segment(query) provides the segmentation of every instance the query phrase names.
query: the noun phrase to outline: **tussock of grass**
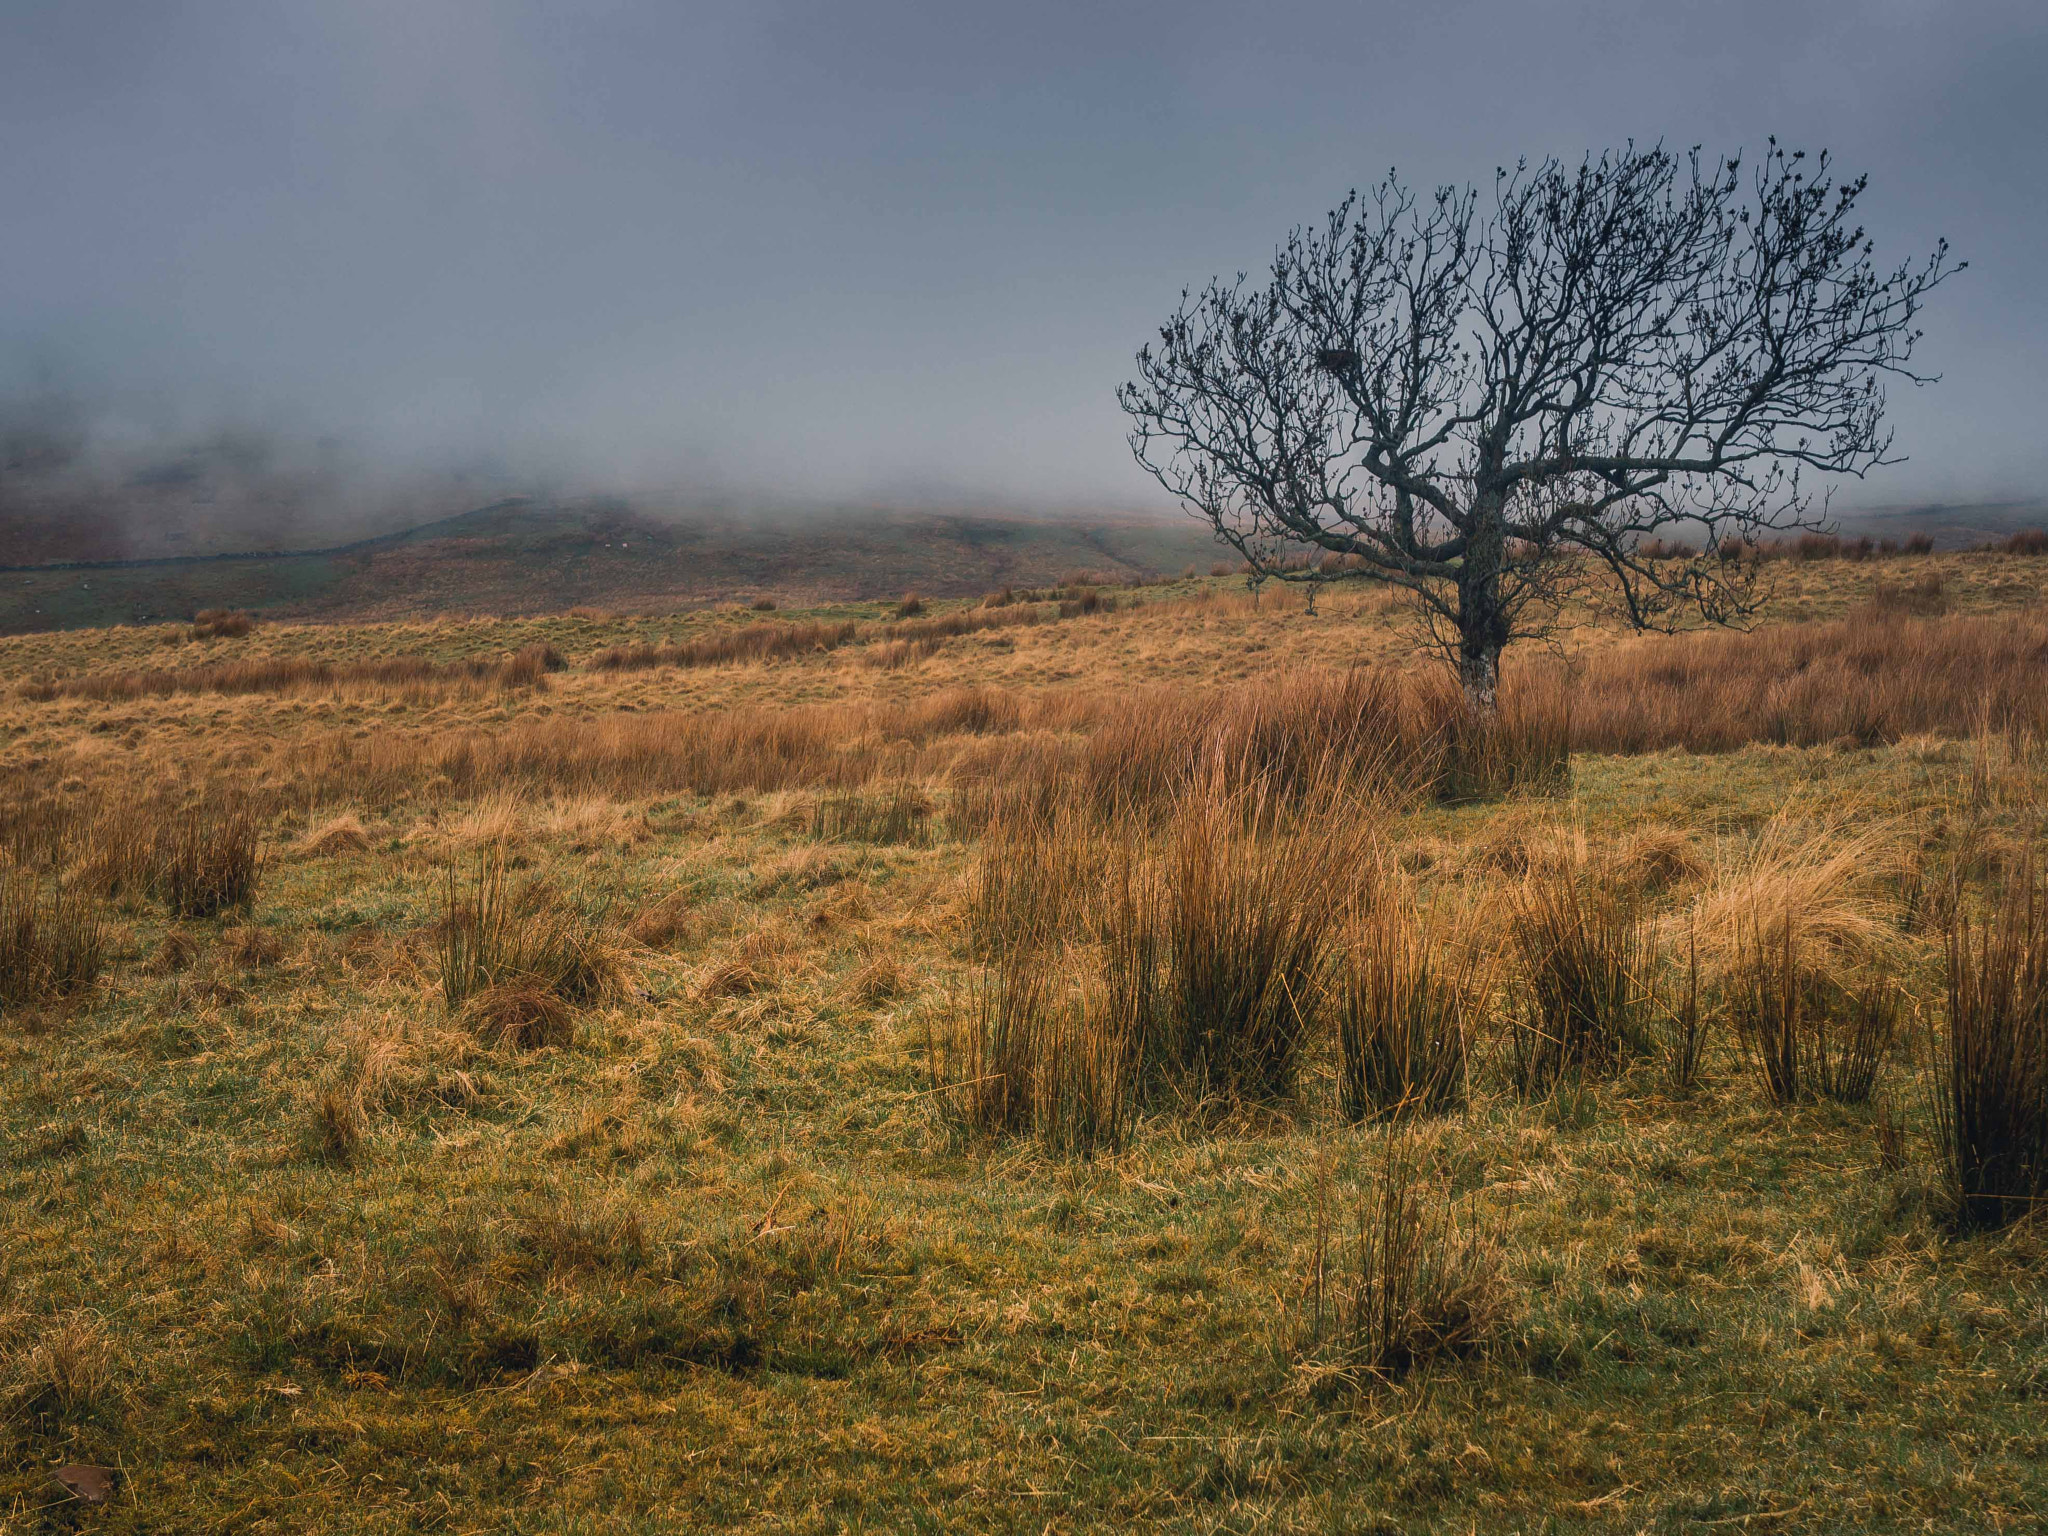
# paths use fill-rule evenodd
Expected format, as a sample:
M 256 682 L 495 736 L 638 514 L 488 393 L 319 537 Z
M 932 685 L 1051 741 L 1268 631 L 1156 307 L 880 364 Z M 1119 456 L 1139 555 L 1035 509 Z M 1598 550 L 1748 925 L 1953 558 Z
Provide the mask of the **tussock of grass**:
M 629 960 L 605 929 L 603 913 L 592 918 L 541 882 L 530 881 L 515 890 L 508 879 L 502 853 L 488 850 L 476 859 L 466 879 L 451 869 L 447 882 L 445 911 L 438 930 L 441 986 L 450 1013 L 461 1011 L 481 1029 L 511 1045 L 530 1046 L 559 1042 L 569 1007 L 615 998 L 625 992 L 632 969 Z
M 1994 1229 L 2035 1213 L 2048 1198 L 2048 905 L 2036 867 L 2030 863 L 2009 883 L 1991 917 L 1976 924 L 1959 912 L 1947 930 L 1946 1030 L 1935 1089 L 1935 1125 L 1941 1169 L 1959 1226 Z
M 1447 1183 L 1423 1169 L 1417 1146 L 1398 1132 L 1384 1138 L 1378 1167 L 1368 1187 L 1342 1206 L 1326 1153 L 1319 1161 L 1312 1210 L 1311 1242 L 1296 1357 L 1307 1385 L 1320 1392 L 1339 1382 L 1354 1387 L 1369 1379 L 1397 1379 L 1441 1360 L 1471 1356 L 1494 1339 L 1509 1315 L 1509 1297 L 1496 1246 L 1474 1223 L 1459 1221 Z
M 112 1406 L 121 1370 L 115 1346 L 102 1319 L 88 1311 L 76 1310 L 42 1320 L 10 1347 L 0 1348 L 0 1411 L 7 1419 L 48 1426 L 73 1425 L 105 1412 Z
M 1652 959 L 1647 932 L 1633 906 L 1611 889 L 1594 884 L 1584 867 L 1573 863 L 1531 875 L 1514 894 L 1508 929 L 1519 959 L 1522 1000 L 1510 1018 L 1510 1068 L 1517 1085 L 1526 1093 L 1543 1092 L 1570 1075 L 1612 1073 L 1648 1046 Z
M 370 845 L 369 835 L 360 817 L 353 812 L 343 812 L 327 818 L 301 836 L 293 846 L 293 852 L 302 858 L 328 858 L 367 850 Z
M 1846 806 L 1819 812 L 1798 800 L 1778 810 L 1753 838 L 1728 845 L 1688 921 L 1695 925 L 1701 953 L 1711 971 L 1722 975 L 1739 965 L 1760 913 L 1791 922 L 1791 938 L 1810 967 L 1847 985 L 1874 961 L 1890 954 L 1899 943 L 1898 913 L 1892 887 L 1905 866 L 1900 828 Z
M 1467 937 L 1430 931 L 1410 900 L 1392 891 L 1383 891 L 1369 903 L 1351 938 L 1339 972 L 1336 999 L 1340 1102 L 1345 1117 L 1351 1121 L 1449 1113 L 1465 1104 L 1468 1054 L 1484 1020 L 1485 1001 L 1492 988 Z
M 29 870 L 0 870 L 0 1008 L 13 1009 L 83 993 L 97 983 L 106 959 L 106 930 L 98 907 L 83 891 L 55 888 Z

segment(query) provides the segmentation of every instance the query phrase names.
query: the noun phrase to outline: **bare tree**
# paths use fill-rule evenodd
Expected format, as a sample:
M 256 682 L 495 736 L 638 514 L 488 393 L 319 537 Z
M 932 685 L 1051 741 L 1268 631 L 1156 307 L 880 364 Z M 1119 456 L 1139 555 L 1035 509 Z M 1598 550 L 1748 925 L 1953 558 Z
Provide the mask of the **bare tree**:
M 1881 272 L 1853 211 L 1867 179 L 1837 180 L 1824 153 L 1813 162 L 1772 142 L 1758 169 L 1630 145 L 1570 168 L 1555 161 L 1498 172 L 1490 208 L 1470 189 L 1444 188 L 1421 201 L 1393 176 L 1286 239 L 1266 285 L 1217 281 L 1183 300 L 1119 393 L 1137 459 L 1261 573 L 1310 584 L 1353 575 L 1389 581 L 1414 591 L 1434 641 L 1454 660 L 1472 706 L 1493 709 L 1501 650 L 1516 638 L 1547 632 L 1572 594 L 1606 599 L 1636 628 L 1667 629 L 1688 612 L 1728 624 L 1754 611 L 1756 562 L 1735 557 L 1765 532 L 1821 527 L 1826 506 L 1801 485 L 1801 474 L 1860 475 L 1891 460 L 1883 387 L 1887 375 L 1927 383 L 1909 367 L 1924 296 L 1956 270 L 1944 241 L 1926 259 Z M 1690 558 L 1660 557 L 1652 540 L 1671 533 L 1698 543 Z

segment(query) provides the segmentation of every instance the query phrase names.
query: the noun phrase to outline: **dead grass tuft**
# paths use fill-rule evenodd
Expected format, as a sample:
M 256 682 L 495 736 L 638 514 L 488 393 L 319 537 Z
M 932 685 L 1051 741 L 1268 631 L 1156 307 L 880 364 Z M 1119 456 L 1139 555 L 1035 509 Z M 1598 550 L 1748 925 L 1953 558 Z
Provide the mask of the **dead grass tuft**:
M 1387 1134 L 1376 1178 L 1348 1209 L 1338 1210 L 1329 1154 L 1318 1160 L 1309 1264 L 1304 1286 L 1304 1317 L 1296 1354 L 1306 1384 L 1314 1391 L 1404 1377 L 1437 1361 L 1474 1355 L 1497 1335 L 1508 1314 L 1508 1296 L 1496 1246 L 1473 1224 L 1458 1221 L 1448 1181 L 1424 1171 L 1416 1144 L 1404 1133 Z
M 795 937 L 781 924 L 765 924 L 746 933 L 706 970 L 698 985 L 698 996 L 705 1001 L 743 997 L 770 990 L 802 969 Z
M 568 1002 L 557 992 L 535 980 L 520 979 L 490 984 L 470 996 L 462 1007 L 461 1018 L 480 1038 L 487 1039 L 508 1050 L 526 1050 L 567 1046 L 574 1038 L 574 1014 Z
M 635 942 L 651 948 L 667 948 L 693 937 L 697 927 L 696 909 L 685 891 L 678 889 L 669 891 L 639 911 L 626 926 L 627 935 Z
M 1651 957 L 1647 934 L 1632 905 L 1614 890 L 1593 880 L 1584 866 L 1573 864 L 1533 873 L 1514 894 L 1509 923 L 1510 940 L 1519 957 L 1523 995 L 1509 1023 L 1510 1070 L 1524 1094 L 1544 1091 L 1566 1077 L 1615 1071 L 1648 1043 L 1647 1012 Z
M 249 924 L 241 924 L 226 930 L 220 937 L 218 952 L 223 962 L 236 969 L 247 971 L 276 965 L 282 960 L 284 951 L 282 942 L 272 930 Z
M 47 1429 L 100 1416 L 112 1405 L 122 1365 L 107 1326 L 95 1313 L 76 1309 L 47 1319 L 26 1343 L 0 1354 L 0 1420 L 25 1420 Z
M 32 870 L 0 869 L 0 1008 L 12 1009 L 85 992 L 97 982 L 105 961 L 106 933 L 100 907 L 86 892 L 49 887 Z
M 847 992 L 854 1000 L 864 1006 L 873 1007 L 896 1000 L 909 994 L 913 989 L 911 975 L 893 954 L 884 951 L 871 955 L 848 977 Z
M 1905 868 L 1906 838 L 1898 825 L 1860 813 L 1856 806 L 1834 806 L 1817 815 L 1809 804 L 1795 802 L 1782 807 L 1753 838 L 1726 842 L 1711 879 L 1686 921 L 1694 925 L 1701 954 L 1710 972 L 1724 976 L 1737 968 L 1753 937 L 1759 913 L 1788 921 L 1803 965 L 1836 982 L 1851 986 L 1868 967 L 1889 962 L 1901 940 L 1893 883 Z
M 1951 920 L 1946 937 L 1946 1032 L 1939 1044 L 1934 1100 L 1937 1152 L 1955 1223 L 1963 1229 L 1996 1229 L 2038 1212 L 2048 1197 L 2048 900 L 2039 871 L 2030 861 L 2005 887 L 1991 916 L 1975 924 L 1963 910 Z
M 327 858 L 349 853 L 365 851 L 370 847 L 370 838 L 361 818 L 353 812 L 343 812 L 328 818 L 317 826 L 310 828 L 293 846 L 293 852 L 299 857 L 309 859 Z
M 624 995 L 633 969 L 623 949 L 606 933 L 604 912 L 589 913 L 569 902 L 544 883 L 531 880 L 514 892 L 508 880 L 502 853 L 486 849 L 465 881 L 451 868 L 446 889 L 446 911 L 438 929 L 443 995 L 449 1011 L 475 1020 L 510 1044 L 524 1043 L 532 1030 L 507 1031 L 506 1021 L 528 1005 L 514 1000 L 536 992 L 564 1006 L 580 1006 Z M 481 1015 L 463 1012 L 472 998 L 503 989 L 503 995 Z M 555 1026 L 541 1023 L 534 1028 L 552 1038 Z
M 1466 1102 L 1468 1049 L 1482 1021 L 1488 987 L 1479 970 L 1476 948 L 1457 937 L 1430 932 L 1409 899 L 1385 889 L 1367 905 L 1354 931 L 1339 974 L 1336 996 L 1340 1105 L 1348 1121 L 1447 1113 Z

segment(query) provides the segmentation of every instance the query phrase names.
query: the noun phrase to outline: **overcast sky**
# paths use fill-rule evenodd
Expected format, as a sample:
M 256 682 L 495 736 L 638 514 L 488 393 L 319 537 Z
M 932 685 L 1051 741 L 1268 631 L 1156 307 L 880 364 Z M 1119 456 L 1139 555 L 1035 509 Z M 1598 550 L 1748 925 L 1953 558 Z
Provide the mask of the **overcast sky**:
M 2048 463 L 2048 5 L 2039 0 L 1555 0 L 1412 3 L 780 3 L 764 0 L 0 0 L 0 384 L 42 378 L 114 406 L 138 430 L 228 422 L 340 437 L 397 457 L 492 455 L 592 484 L 716 486 L 839 499 L 915 495 L 1099 505 L 1160 499 L 1129 458 L 1112 390 L 1183 286 L 1266 262 L 1285 231 L 1394 165 L 1415 182 L 1489 182 L 1496 163 L 1640 140 L 1755 151 L 1770 132 L 1871 173 L 1866 212 L 1882 257 L 1905 258 L 1946 235 L 1972 268 L 1930 304 L 1924 358 L 1946 381 L 1894 396 L 1903 466 L 1863 487 L 1858 502 L 2041 494 Z

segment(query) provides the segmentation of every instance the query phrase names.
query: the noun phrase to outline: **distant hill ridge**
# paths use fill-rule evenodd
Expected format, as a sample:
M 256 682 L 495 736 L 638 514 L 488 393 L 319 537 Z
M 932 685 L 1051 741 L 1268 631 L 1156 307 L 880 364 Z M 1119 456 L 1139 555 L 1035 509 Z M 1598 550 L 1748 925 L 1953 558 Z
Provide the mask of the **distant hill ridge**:
M 586 606 L 659 613 L 760 597 L 800 606 L 895 597 L 911 589 L 929 596 L 969 596 L 1008 585 L 1043 585 L 1086 570 L 1113 580 L 1237 563 L 1197 519 L 1169 514 L 1042 515 L 870 507 L 749 512 L 646 504 L 612 496 L 563 501 L 515 495 L 413 526 L 320 548 L 66 560 L 0 566 L 0 633 L 182 619 L 204 608 L 234 607 L 281 619 L 392 619 L 447 612 L 536 613 Z M 1842 532 L 1886 538 L 1927 531 L 1942 548 L 1967 547 L 2048 523 L 2048 502 L 2013 501 L 1869 510 L 1839 516 Z
M 913 589 L 929 596 L 969 596 L 1008 584 L 1045 584 L 1082 570 L 1110 579 L 1208 567 L 1223 556 L 1203 526 L 1188 518 L 1111 515 L 1095 518 L 871 508 L 747 515 L 643 507 L 604 496 L 569 503 L 515 496 L 409 528 L 311 550 L 247 551 L 47 562 L 0 567 L 0 633 L 182 618 L 209 607 L 238 607 L 279 619 L 402 618 L 444 612 L 537 613 L 584 605 L 656 613 L 760 597 L 803 605 L 893 597 Z

